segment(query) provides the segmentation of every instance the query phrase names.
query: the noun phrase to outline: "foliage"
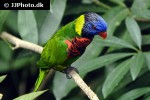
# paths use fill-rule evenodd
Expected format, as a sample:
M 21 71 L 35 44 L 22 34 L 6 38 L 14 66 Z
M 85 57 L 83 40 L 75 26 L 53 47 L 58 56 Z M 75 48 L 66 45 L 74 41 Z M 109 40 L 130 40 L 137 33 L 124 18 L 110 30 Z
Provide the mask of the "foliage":
M 12 100 L 33 100 L 45 92 L 47 91 L 45 90 L 42 91 L 34 92 L 26 94 L 22 96 L 20 96 Z
M 0 83 L 5 79 L 7 75 L 4 75 L 0 77 Z
M 139 99 L 148 100 L 150 97 L 150 79 L 149 81 L 150 73 L 150 23 L 150 0 L 100 0 L 102 1 L 94 0 L 54 0 L 51 3 L 51 10 L 30 10 L 8 11 L 0 10 L 0 31 L 7 31 L 16 36 L 23 39 L 40 45 L 44 45 L 49 38 L 55 33 L 58 28 L 73 20 L 81 14 L 90 11 L 95 12 L 102 16 L 106 20 L 108 24 L 108 37 L 105 41 L 96 36 L 91 44 L 87 47 L 86 51 L 81 58 L 80 58 L 75 62 L 71 65 L 77 67 L 80 73 L 79 73 L 93 90 L 94 90 L 101 100 L 128 100 Z M 75 88 L 76 86 L 73 80 L 68 80 L 63 73 L 57 72 L 54 75 L 54 76 L 47 85 L 47 88 L 49 88 L 50 93 L 38 92 L 31 92 L 35 82 L 38 75 L 37 67 L 36 69 L 35 64 L 38 58 L 39 60 L 39 56 L 40 55 L 28 50 L 20 49 L 13 51 L 11 49 L 12 45 L 7 42 L 0 39 L 0 70 L 1 74 L 7 74 L 7 76 L 1 76 L 0 81 L 3 81 L 0 86 L 0 93 L 4 94 L 3 99 L 6 100 L 17 98 L 31 97 L 32 99 L 44 93 L 44 95 L 39 97 L 43 100 L 47 100 L 48 98 L 60 100 L 84 100 L 88 98 L 83 94 L 79 88 Z M 15 92 L 11 94 L 11 90 L 14 90 Z M 20 97 L 20 95 L 24 95 Z

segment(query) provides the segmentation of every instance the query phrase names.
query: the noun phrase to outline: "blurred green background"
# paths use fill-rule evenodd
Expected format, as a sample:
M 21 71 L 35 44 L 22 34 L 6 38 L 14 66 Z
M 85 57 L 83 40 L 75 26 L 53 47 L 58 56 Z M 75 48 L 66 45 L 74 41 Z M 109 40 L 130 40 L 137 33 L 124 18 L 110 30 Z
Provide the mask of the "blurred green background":
M 18 10 L 8 11 L 0 10 L 0 28 L 1 32 L 6 31 L 15 36 L 27 41 L 41 45 L 41 46 L 45 44 L 48 39 L 62 26 L 75 19 L 80 15 L 86 12 L 95 12 L 102 16 L 106 21 L 108 25 L 108 38 L 105 40 L 100 39 L 99 37 L 95 37 L 92 43 L 87 47 L 86 51 L 82 57 L 71 65 L 74 66 L 79 70 L 79 74 L 82 76 L 85 81 L 98 96 L 102 100 L 150 100 L 150 32 L 150 0 L 67 0 L 50 0 L 51 10 Z M 27 50 L 20 48 L 16 50 L 12 50 L 13 45 L 9 44 L 7 41 L 0 39 L 0 75 L 1 73 L 0 82 L 0 93 L 3 94 L 3 100 L 11 100 L 25 94 L 30 93 L 30 96 L 27 95 L 18 99 L 25 100 L 26 96 L 29 100 L 41 94 L 43 95 L 37 98 L 40 100 L 88 100 L 87 96 L 85 95 L 79 87 L 77 87 L 73 80 L 68 80 L 64 74 L 59 72 L 55 72 L 52 76 L 50 80 L 47 84 L 46 88 L 49 88 L 49 91 L 43 93 L 31 93 L 35 82 L 38 75 L 38 70 L 35 65 L 36 61 L 39 59 L 40 55 L 32 51 Z M 1 75 L 8 75 L 6 77 Z

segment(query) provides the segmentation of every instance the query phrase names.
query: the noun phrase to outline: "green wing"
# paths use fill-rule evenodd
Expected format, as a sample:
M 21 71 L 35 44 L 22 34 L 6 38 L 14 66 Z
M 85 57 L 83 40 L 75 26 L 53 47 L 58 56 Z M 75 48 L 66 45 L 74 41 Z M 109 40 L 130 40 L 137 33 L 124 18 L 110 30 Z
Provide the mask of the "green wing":
M 44 69 L 50 68 L 54 68 L 55 66 L 62 65 L 65 61 L 67 58 L 67 46 L 68 48 L 67 44 L 66 44 L 64 39 L 56 36 L 53 37 L 53 38 L 48 41 L 44 47 L 43 52 L 42 52 L 40 60 L 37 62 L 37 67 Z

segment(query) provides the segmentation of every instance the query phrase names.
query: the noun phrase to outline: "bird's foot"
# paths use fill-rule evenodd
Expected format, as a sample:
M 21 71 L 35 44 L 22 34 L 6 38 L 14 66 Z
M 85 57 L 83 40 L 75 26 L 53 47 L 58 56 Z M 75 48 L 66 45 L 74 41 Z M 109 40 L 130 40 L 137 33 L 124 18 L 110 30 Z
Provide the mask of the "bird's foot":
M 76 71 L 78 73 L 79 73 L 78 69 L 74 67 L 70 67 L 72 66 L 68 67 L 64 70 L 64 74 L 65 73 L 67 78 L 70 79 L 73 77 L 68 73 L 71 73 L 69 72 L 73 70 Z

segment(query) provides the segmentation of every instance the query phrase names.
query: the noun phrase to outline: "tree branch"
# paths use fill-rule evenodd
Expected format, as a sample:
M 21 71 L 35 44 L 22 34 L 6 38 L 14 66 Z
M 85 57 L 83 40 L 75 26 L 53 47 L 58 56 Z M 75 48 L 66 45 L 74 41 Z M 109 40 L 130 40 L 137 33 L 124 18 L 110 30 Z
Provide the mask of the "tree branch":
M 41 53 L 43 49 L 44 48 L 40 46 L 33 43 L 22 40 L 6 32 L 2 32 L 0 35 L 1 38 L 11 43 L 12 44 L 16 46 L 12 49 L 22 48 L 31 50 L 38 53 Z M 99 100 L 97 96 L 86 84 L 78 74 L 78 73 L 75 72 L 77 71 L 72 71 L 68 74 L 70 74 L 76 83 L 84 92 L 89 98 L 91 100 Z
M 15 45 L 12 49 L 22 48 L 31 50 L 38 53 L 41 53 L 43 49 L 44 48 L 40 46 L 30 42 L 22 40 L 12 35 L 7 33 L 8 32 L 2 32 L 0 35 L 1 38 L 13 44 L 14 45 Z

